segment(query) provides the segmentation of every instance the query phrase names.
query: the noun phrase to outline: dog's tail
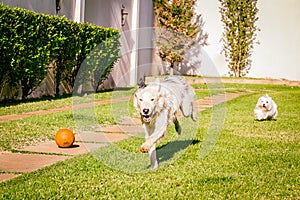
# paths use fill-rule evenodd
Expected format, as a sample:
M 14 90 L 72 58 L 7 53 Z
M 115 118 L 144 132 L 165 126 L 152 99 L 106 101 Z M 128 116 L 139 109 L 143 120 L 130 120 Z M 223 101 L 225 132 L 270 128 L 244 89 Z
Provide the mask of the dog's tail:
M 197 121 L 198 119 L 198 115 L 197 106 L 195 101 L 193 101 L 192 104 L 192 110 L 191 117 L 193 121 Z
M 188 87 L 186 95 L 184 96 L 180 107 L 182 112 L 185 117 L 191 117 L 193 121 L 197 121 L 198 118 L 197 105 L 196 101 L 194 99 L 194 90 L 193 92 L 192 88 Z
M 193 121 L 197 121 L 198 120 L 197 103 L 194 101 L 189 101 L 187 102 L 183 102 L 183 104 L 181 106 L 181 110 L 184 116 L 187 117 L 191 117 Z
M 141 78 L 138 83 L 137 85 L 139 89 L 142 89 L 146 87 L 146 85 L 143 79 Z

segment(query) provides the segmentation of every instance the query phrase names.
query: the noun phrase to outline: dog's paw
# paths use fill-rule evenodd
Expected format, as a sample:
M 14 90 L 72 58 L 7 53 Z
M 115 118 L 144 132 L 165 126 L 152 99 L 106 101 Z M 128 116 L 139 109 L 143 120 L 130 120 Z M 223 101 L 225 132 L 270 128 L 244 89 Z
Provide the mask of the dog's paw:
M 197 112 L 193 112 L 191 116 L 192 120 L 196 122 L 198 119 L 198 113 Z
M 175 128 L 177 133 L 179 134 L 177 135 L 181 135 L 182 130 L 181 126 L 179 126 Z
M 146 146 L 142 145 L 140 148 L 140 151 L 143 153 L 148 153 L 150 148 L 149 148 Z
M 156 160 L 153 164 L 152 162 L 149 168 L 149 169 L 153 169 L 151 170 L 156 169 L 158 168 L 158 162 Z
M 141 145 L 140 150 L 142 153 L 148 153 L 151 147 L 151 143 L 148 141 L 145 142 Z
M 259 114 L 255 115 L 255 119 L 258 121 L 262 121 L 263 119 L 262 115 L 257 115 Z

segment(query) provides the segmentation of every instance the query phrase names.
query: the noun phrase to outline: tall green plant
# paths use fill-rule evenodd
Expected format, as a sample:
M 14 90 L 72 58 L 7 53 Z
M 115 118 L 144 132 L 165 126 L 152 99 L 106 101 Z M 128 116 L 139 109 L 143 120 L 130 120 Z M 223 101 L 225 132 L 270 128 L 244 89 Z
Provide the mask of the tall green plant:
M 1 75 L 6 83 L 13 86 L 19 85 L 22 89 L 22 97 L 24 98 L 36 88 L 44 78 L 47 72 L 45 67 L 49 62 L 49 53 L 50 49 L 49 43 L 47 40 L 47 24 L 42 15 L 40 15 L 33 13 L 28 16 L 28 12 L 20 8 L 11 9 L 0 4 L 0 17 L 1 15 L 0 31 L 2 35 L 0 40 L 1 48 L 1 67 L 3 72 Z
M 226 61 L 228 63 L 229 71 L 229 75 L 239 77 L 244 76 L 248 73 L 251 67 L 251 58 L 253 46 L 256 40 L 256 33 L 259 29 L 256 25 L 258 9 L 256 5 L 258 0 L 218 0 L 221 4 L 220 8 L 221 18 L 224 26 L 224 30 L 221 41 L 223 42 L 223 48 L 222 52 L 224 53 Z
M 170 63 L 170 73 L 172 76 L 174 66 L 184 60 L 184 56 L 186 52 L 195 42 L 205 46 L 207 38 L 207 34 L 202 31 L 203 22 L 201 15 L 196 15 L 194 10 L 195 0 L 154 0 L 155 26 L 159 29 L 156 29 L 156 41 L 155 41 L 159 51 L 159 55 L 163 61 Z

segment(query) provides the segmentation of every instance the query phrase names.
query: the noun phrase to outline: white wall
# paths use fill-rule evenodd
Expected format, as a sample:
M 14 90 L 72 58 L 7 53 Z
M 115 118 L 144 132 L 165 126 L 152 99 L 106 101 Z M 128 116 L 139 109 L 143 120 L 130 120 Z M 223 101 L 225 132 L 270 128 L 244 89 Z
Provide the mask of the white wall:
M 56 13 L 56 1 L 54 0 L 50 0 L 44 1 L 41 5 L 41 1 L 39 0 L 0 0 L 1 3 L 2 1 L 5 5 L 9 5 L 11 7 L 20 7 L 29 10 L 37 12 L 51 14 L 51 15 L 55 15 Z
M 259 0 L 258 3 L 259 12 L 257 24 L 261 30 L 258 34 L 259 45 L 255 45 L 252 57 L 253 64 L 247 77 L 259 77 L 263 78 L 267 77 L 274 78 L 283 78 L 293 80 L 300 80 L 300 0 Z M 223 29 L 220 19 L 219 7 L 220 5 L 218 0 L 198 0 L 197 10 L 202 13 L 205 23 L 204 29 L 208 32 L 209 36 L 208 41 L 209 45 L 204 48 L 204 49 L 213 61 L 220 75 L 227 75 L 228 69 L 224 60 L 224 56 L 220 54 L 222 47 L 220 41 Z
M 56 15 L 56 0 L 49 0 L 45 1 L 37 0 L 0 0 L 0 2 L 2 2 L 6 5 L 10 6 L 11 7 L 20 7 L 31 11 L 52 15 Z M 75 2 L 77 0 L 61 0 L 61 8 L 58 13 L 59 16 L 64 16 L 71 20 L 74 20 L 74 16 Z

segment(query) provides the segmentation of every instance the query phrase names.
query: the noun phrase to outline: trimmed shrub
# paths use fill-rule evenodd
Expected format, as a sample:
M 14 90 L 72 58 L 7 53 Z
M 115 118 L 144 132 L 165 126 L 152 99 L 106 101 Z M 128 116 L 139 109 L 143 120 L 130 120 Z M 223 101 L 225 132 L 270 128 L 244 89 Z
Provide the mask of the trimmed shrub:
M 59 85 L 62 81 L 66 81 L 69 85 L 74 86 L 75 80 L 80 67 L 83 61 L 88 57 L 93 57 L 94 61 L 87 64 L 85 72 L 89 74 L 89 77 L 93 77 L 93 83 L 96 88 L 101 81 L 108 75 L 118 58 L 120 45 L 119 40 L 120 35 L 118 31 L 110 28 L 105 28 L 85 23 L 82 24 L 73 22 L 63 17 L 52 16 L 41 14 L 18 8 L 13 8 L 0 4 L 0 31 L 2 35 L 0 38 L 0 84 L 2 89 L 6 84 L 10 87 L 22 87 L 22 98 L 28 96 L 44 79 L 47 72 L 47 65 L 54 61 L 55 71 L 56 94 L 59 94 Z M 104 48 L 99 49 L 99 45 Z M 97 46 L 98 50 L 94 50 Z M 88 55 L 92 52 L 93 55 Z

